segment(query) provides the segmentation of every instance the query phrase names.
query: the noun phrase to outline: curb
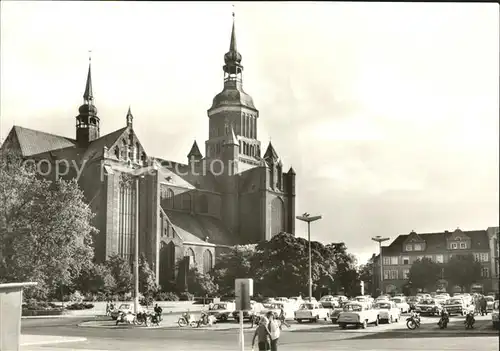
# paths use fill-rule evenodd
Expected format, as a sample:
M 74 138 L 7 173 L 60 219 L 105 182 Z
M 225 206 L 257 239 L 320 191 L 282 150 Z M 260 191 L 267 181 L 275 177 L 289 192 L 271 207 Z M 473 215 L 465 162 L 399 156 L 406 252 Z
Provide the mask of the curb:
M 30 342 L 21 343 L 20 346 L 23 347 L 29 346 L 44 345 L 51 344 L 70 343 L 83 342 L 87 341 L 87 338 L 81 337 L 67 337 L 69 338 L 65 338 L 53 340 L 46 340 Z

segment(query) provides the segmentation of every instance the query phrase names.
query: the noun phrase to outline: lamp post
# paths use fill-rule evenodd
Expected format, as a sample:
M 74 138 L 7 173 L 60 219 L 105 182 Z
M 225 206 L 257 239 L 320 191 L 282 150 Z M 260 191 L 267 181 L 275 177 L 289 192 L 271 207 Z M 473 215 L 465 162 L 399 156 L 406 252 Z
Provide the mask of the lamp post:
M 382 246 L 382 242 L 387 241 L 390 239 L 388 238 L 382 238 L 381 236 L 377 236 L 370 239 L 372 240 L 379 243 L 379 251 L 380 251 L 379 255 L 380 259 L 379 258 L 380 264 L 380 294 L 382 294 L 383 288 L 383 259 Z
M 135 179 L 135 229 L 134 260 L 134 312 L 137 314 L 139 311 L 139 184 L 141 178 L 144 178 L 144 175 L 140 174 L 133 176 Z
M 321 215 L 315 216 L 310 216 L 310 214 L 306 213 L 305 213 L 301 216 L 296 216 L 297 219 L 302 221 L 307 222 L 308 228 L 308 245 L 309 267 L 309 301 L 312 301 L 312 272 L 311 253 L 311 249 L 310 230 L 310 226 L 311 222 L 321 219 L 322 217 Z

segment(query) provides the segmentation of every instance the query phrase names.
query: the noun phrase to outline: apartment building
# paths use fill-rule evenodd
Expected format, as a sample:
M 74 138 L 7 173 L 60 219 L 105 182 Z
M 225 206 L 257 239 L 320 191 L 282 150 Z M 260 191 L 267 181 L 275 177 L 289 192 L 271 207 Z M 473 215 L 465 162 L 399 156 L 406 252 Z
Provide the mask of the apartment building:
M 487 292 L 498 291 L 498 227 L 491 227 L 485 230 L 463 231 L 459 229 L 435 233 L 417 233 L 413 231 L 408 234 L 400 235 L 388 246 L 382 248 L 382 258 L 383 277 L 382 288 L 385 293 L 402 292 L 408 287 L 408 277 L 411 266 L 417 259 L 428 258 L 437 263 L 445 264 L 454 255 L 473 254 L 477 261 L 482 264 L 481 279 L 470 290 Z M 452 286 L 445 279 L 441 279 L 433 290 L 444 289 L 451 292 L 459 290 L 461 288 Z M 380 265 L 378 255 L 374 267 L 374 283 L 378 288 L 376 292 L 380 293 Z

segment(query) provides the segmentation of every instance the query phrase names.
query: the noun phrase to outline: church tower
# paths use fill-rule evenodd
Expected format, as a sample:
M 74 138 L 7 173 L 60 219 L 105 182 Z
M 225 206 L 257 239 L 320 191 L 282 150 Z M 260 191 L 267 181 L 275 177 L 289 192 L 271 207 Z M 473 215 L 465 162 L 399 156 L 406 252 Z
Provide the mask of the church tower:
M 243 70 L 243 66 L 241 65 L 242 57 L 237 48 L 234 14 L 233 12 L 233 22 L 229 50 L 224 56 L 225 65 L 223 66 L 224 78 L 224 84 L 222 92 L 214 97 L 212 107 L 208 110 L 209 124 L 209 137 L 206 143 L 206 159 L 218 159 L 224 161 L 223 158 L 229 154 L 234 155 L 233 151 L 229 153 L 225 150 L 224 144 L 229 139 L 233 142 L 233 132 L 239 146 L 235 161 L 244 163 L 255 166 L 259 165 L 260 153 L 260 143 L 257 138 L 257 121 L 259 113 L 255 107 L 252 99 L 243 89 L 242 74 Z
M 89 58 L 89 66 L 85 90 L 83 97 L 83 104 L 79 108 L 79 114 L 76 118 L 76 136 L 77 144 L 81 147 L 87 147 L 89 143 L 98 138 L 99 138 L 100 128 L 100 121 L 98 116 L 97 118 L 97 110 L 94 104 L 91 75 L 91 64 Z

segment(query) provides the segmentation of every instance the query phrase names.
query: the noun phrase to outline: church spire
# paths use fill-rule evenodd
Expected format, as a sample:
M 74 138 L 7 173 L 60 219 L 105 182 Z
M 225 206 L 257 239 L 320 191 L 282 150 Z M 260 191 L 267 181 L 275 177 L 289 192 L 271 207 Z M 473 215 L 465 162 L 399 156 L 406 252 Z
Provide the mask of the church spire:
M 126 121 L 127 127 L 132 127 L 133 121 L 133 116 L 131 112 L 131 108 L 130 105 L 126 116 Z
M 232 14 L 233 20 L 233 22 L 231 36 L 229 52 L 237 52 L 237 46 L 235 28 L 235 14 L 234 10 Z
M 223 69 L 225 73 L 225 82 L 230 81 L 234 81 L 241 82 L 241 75 L 243 68 L 241 64 L 242 57 L 237 49 L 237 45 L 235 27 L 235 12 L 232 13 L 233 18 L 233 22 L 231 34 L 230 45 L 229 50 L 224 56 L 225 65 L 224 65 Z
M 91 58 L 89 55 L 89 65 L 87 78 L 84 95 L 83 94 L 84 103 L 88 104 L 92 104 L 93 100 L 92 82 L 91 75 Z

